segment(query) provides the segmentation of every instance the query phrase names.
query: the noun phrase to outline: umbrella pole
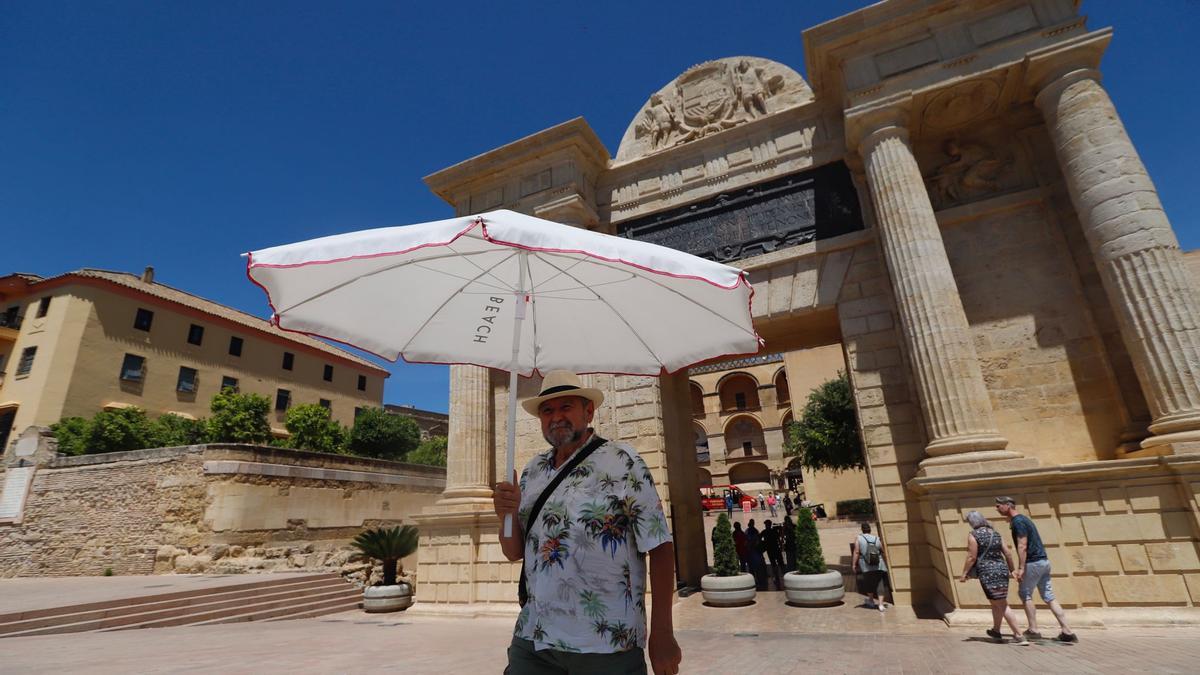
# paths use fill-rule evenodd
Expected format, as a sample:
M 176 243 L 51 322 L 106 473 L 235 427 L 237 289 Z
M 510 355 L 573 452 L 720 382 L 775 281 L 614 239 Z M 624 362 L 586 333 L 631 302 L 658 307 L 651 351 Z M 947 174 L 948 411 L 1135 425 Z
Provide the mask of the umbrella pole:
M 528 253 L 522 250 L 519 254 L 519 263 L 518 288 L 515 294 L 515 313 L 510 368 L 507 434 L 506 469 L 503 480 L 509 480 L 515 473 L 515 432 L 520 344 L 521 329 L 526 310 L 526 291 L 524 285 L 527 274 Z M 505 515 L 503 534 L 505 538 L 512 538 L 512 514 Z

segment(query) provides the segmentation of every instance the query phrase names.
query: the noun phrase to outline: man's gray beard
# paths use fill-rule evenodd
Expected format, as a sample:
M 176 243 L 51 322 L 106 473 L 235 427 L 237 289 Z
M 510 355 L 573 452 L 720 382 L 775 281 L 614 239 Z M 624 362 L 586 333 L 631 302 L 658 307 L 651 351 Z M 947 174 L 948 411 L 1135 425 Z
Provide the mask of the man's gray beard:
M 575 430 L 569 437 L 568 439 L 560 443 L 555 443 L 551 436 L 553 431 L 544 434 L 544 438 L 550 446 L 556 449 L 578 442 L 582 437 L 584 432 L 581 430 Z

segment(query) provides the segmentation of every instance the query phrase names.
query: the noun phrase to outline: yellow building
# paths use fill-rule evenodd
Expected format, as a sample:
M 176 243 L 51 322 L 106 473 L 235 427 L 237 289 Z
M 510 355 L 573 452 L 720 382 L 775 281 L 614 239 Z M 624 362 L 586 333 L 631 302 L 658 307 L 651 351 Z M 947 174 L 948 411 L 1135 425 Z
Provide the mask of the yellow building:
M 0 277 L 0 449 L 14 434 L 32 425 L 46 426 L 68 416 L 90 416 L 100 410 L 136 406 L 156 415 L 169 412 L 193 419 L 208 415 L 211 397 L 226 386 L 267 396 L 274 402 L 271 424 L 277 434 L 284 435 L 283 417 L 290 405 L 319 403 L 329 408 L 335 421 L 352 425 L 356 407 L 381 406 L 386 369 L 314 338 L 280 330 L 264 320 L 154 281 L 151 267 L 142 276 L 87 268 L 48 278 L 23 273 Z
M 735 484 L 754 494 L 769 487 L 776 490 L 794 488 L 814 503 L 823 504 L 830 515 L 837 515 L 836 502 L 843 500 L 870 498 L 869 484 L 864 470 L 840 472 L 814 471 L 800 467 L 797 459 L 784 457 L 786 428 L 803 409 L 809 392 L 846 369 L 841 345 L 836 343 L 781 353 L 761 355 L 695 367 L 688 372 L 700 486 Z

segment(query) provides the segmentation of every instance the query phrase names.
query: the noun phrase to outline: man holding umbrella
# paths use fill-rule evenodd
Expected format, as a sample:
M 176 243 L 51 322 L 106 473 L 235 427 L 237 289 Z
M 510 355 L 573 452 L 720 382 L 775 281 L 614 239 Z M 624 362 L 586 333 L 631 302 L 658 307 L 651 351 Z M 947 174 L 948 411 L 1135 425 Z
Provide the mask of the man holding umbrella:
M 516 483 L 498 482 L 493 499 L 498 515 L 516 515 L 511 538 L 501 530 L 501 547 L 509 561 L 523 560 L 522 609 L 515 628 L 506 674 L 646 673 L 643 649 L 647 647 L 654 674 L 677 674 L 682 654 L 673 634 L 672 603 L 674 580 L 674 548 L 652 475 L 636 451 L 627 444 L 601 439 L 589 425 L 604 396 L 600 390 L 582 387 L 578 376 L 568 371 L 549 371 L 538 396 L 522 401 L 522 408 L 540 419 L 543 435 L 551 448 L 529 461 Z M 645 614 L 646 567 L 643 557 L 648 555 L 652 598 L 649 632 Z

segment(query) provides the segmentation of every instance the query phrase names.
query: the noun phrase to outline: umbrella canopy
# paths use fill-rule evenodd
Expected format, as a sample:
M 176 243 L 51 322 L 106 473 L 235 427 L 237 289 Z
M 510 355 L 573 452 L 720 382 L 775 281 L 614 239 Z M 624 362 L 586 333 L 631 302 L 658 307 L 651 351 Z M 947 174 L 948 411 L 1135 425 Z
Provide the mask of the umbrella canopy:
M 750 319 L 751 288 L 743 271 L 668 248 L 563 225 L 505 210 L 427 223 L 354 232 L 248 253 L 247 276 L 267 293 L 278 327 L 346 343 L 393 361 L 475 364 L 527 375 L 552 370 L 654 375 L 676 371 L 715 357 L 756 352 L 761 344 Z

